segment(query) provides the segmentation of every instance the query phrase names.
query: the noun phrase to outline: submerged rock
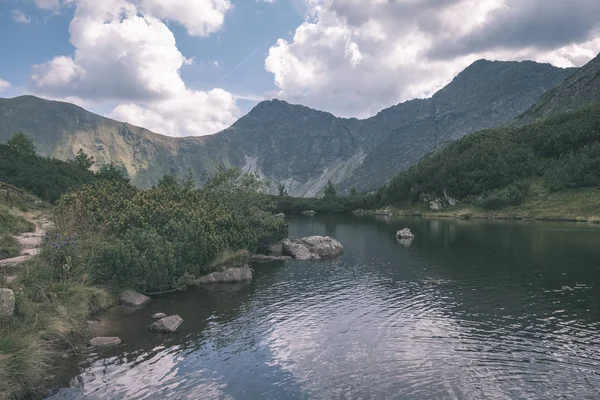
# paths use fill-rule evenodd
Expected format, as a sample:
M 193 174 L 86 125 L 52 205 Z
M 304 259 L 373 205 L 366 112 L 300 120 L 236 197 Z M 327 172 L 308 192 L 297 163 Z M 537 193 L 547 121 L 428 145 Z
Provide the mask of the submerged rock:
M 154 313 L 156 314 L 152 314 L 151 317 L 153 319 L 161 319 L 167 317 L 167 314 L 163 313 Z
M 1 288 L 0 291 L 0 318 L 9 318 L 14 315 L 15 305 L 15 298 L 14 293 L 11 289 Z
M 94 338 L 89 341 L 89 345 L 94 347 L 97 348 L 101 348 L 118 345 L 121 344 L 121 339 L 117 337 L 97 337 L 95 338 Z
M 343 251 L 343 246 L 336 240 L 330 237 L 314 236 L 291 240 L 286 238 L 282 241 L 284 253 L 298 260 L 318 260 L 322 258 L 331 258 L 339 256 Z
M 252 279 L 252 272 L 247 264 L 241 267 L 229 268 L 220 271 L 214 272 L 198 279 L 196 283 L 200 284 L 230 283 L 249 281 Z
M 397 238 L 408 239 L 412 239 L 415 237 L 413 233 L 411 232 L 409 228 L 405 228 L 397 232 L 396 236 Z
M 163 333 L 172 333 L 176 331 L 183 322 L 183 319 L 178 315 L 175 315 L 163 318 L 156 322 L 150 325 L 149 328 L 152 331 Z
M 312 210 L 306 210 L 301 212 L 302 215 L 312 216 L 317 214 L 316 211 Z
M 270 256 L 259 254 L 255 254 L 250 257 L 250 261 L 256 263 L 266 263 L 278 261 L 285 261 L 292 260 L 292 257 L 288 256 Z
M 410 247 L 412 243 L 413 239 L 414 238 L 397 238 L 398 243 L 405 247 Z
M 135 291 L 131 290 L 127 290 L 121 293 L 120 302 L 124 305 L 134 307 L 140 307 L 147 304 L 151 301 L 151 298 Z

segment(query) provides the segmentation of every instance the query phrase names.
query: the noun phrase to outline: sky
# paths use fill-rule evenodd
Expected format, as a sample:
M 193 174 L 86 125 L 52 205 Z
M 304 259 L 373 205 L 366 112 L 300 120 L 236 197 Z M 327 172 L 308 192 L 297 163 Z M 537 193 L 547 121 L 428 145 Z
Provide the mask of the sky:
M 431 96 L 471 63 L 482 58 L 497 60 L 532 60 L 562 67 L 582 66 L 600 52 L 600 0 L 0 0 L 0 97 L 12 97 L 27 94 L 75 103 L 93 112 L 172 136 L 206 135 L 225 129 L 262 100 L 276 98 L 330 112 L 337 116 L 364 118 L 375 114 L 382 109 L 407 100 Z

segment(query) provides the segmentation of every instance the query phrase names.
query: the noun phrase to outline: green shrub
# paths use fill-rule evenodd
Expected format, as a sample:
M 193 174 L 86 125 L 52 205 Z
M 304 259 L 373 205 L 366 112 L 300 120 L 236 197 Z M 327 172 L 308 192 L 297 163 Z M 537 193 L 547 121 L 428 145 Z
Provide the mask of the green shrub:
M 219 184 L 213 181 L 208 190 L 195 190 L 176 182 L 141 191 L 123 182 L 113 181 L 96 182 L 69 193 L 58 202 L 55 212 L 61 234 L 79 237 L 75 249 L 87 259 L 80 261 L 95 283 L 121 287 L 131 287 L 144 291 L 163 291 L 177 288 L 183 276 L 199 277 L 211 272 L 211 265 L 219 255 L 226 251 L 247 250 L 255 253 L 260 241 L 271 242 L 287 237 L 287 222 L 264 210 L 271 207 L 266 197 L 245 187 L 230 186 L 231 180 L 218 176 Z M 56 260 L 52 262 L 59 271 L 70 262 L 61 254 L 55 254 Z M 60 249 L 50 246 L 53 253 Z M 249 181 L 248 177 L 240 175 L 243 180 Z

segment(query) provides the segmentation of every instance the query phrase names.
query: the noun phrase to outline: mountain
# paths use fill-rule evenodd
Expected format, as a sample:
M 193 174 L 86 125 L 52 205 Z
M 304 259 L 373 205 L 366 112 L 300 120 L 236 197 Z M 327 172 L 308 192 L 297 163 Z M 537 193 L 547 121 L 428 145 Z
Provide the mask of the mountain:
M 515 125 L 523 125 L 558 114 L 578 109 L 588 104 L 596 102 L 600 102 L 600 55 L 599 55 L 570 77 L 553 89 L 549 91 L 533 106 L 525 113 L 516 119 Z
M 6 141 L 16 132 L 22 131 L 32 137 L 40 154 L 69 160 L 80 149 L 93 156 L 99 164 L 111 162 L 122 166 L 137 185 L 144 187 L 154 184 L 165 173 L 183 177 L 191 170 L 200 181 L 218 165 L 230 165 L 261 174 L 270 182 L 284 183 L 293 196 L 317 196 L 329 179 L 344 191 L 354 186 L 359 190 L 374 190 L 402 170 L 445 143 L 481 129 L 504 125 L 531 107 L 544 93 L 575 73 L 576 69 L 562 69 L 532 62 L 495 62 L 480 60 L 471 65 L 431 98 L 413 100 L 386 109 L 365 120 L 338 118 L 331 114 L 278 100 L 263 101 L 229 128 L 211 136 L 179 138 L 166 137 L 145 129 L 99 116 L 72 104 L 45 100 L 30 96 L 0 100 L 0 141 Z

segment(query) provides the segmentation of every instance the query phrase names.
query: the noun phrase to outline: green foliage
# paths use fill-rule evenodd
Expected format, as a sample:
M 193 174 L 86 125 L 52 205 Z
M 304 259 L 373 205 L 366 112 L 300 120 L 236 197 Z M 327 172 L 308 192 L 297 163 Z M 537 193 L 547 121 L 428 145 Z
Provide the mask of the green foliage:
M 119 167 L 112 163 L 102 165 L 98 171 L 95 175 L 96 179 L 105 180 L 125 182 L 129 182 L 129 178 L 127 176 L 127 172 L 124 167 Z
M 10 138 L 6 144 L 12 152 L 19 154 L 20 156 L 27 157 L 35 156 L 35 146 L 32 140 L 27 136 L 23 133 L 16 133 L 11 139 Z
M 20 255 L 21 250 L 20 246 L 18 242 L 12 235 L 5 234 L 0 236 L 0 260 L 8 258 L 16 257 Z
M 327 185 L 325 186 L 323 194 L 323 198 L 330 202 L 334 201 L 334 200 L 337 196 L 337 192 L 332 182 L 328 181 Z
M 503 128 L 483 131 L 467 136 L 453 143 L 441 151 L 425 158 L 419 163 L 395 178 L 377 193 L 381 204 L 395 204 L 418 201 L 423 197 L 442 197 L 445 189 L 451 196 L 460 198 L 479 197 L 481 206 L 488 209 L 496 209 L 520 203 L 526 190 L 519 184 L 512 183 L 543 176 L 548 188 L 554 191 L 578 187 L 600 187 L 600 105 L 594 105 L 575 112 L 568 113 L 518 129 Z
M 285 185 L 281 184 L 279 184 L 278 187 L 278 194 L 280 197 L 284 197 L 288 196 L 288 193 L 286 188 Z
M 85 171 L 85 170 L 89 170 L 95 163 L 93 157 L 88 156 L 86 153 L 85 154 L 81 148 L 77 153 L 74 162 L 79 168 Z
M 210 272 L 210 267 L 217 256 L 228 250 L 256 250 L 260 241 L 269 242 L 281 239 L 287 235 L 287 223 L 269 212 L 268 197 L 259 193 L 255 178 L 246 176 L 237 171 L 220 169 L 204 190 L 192 190 L 186 183 L 168 179 L 156 187 L 141 191 L 123 182 L 105 181 L 84 186 L 63 196 L 55 208 L 60 231 L 65 235 L 76 235 L 86 239 L 77 241 L 76 255 L 59 254 L 58 249 L 50 246 L 48 262 L 61 274 L 65 265 L 80 265 L 95 283 L 121 287 L 131 287 L 144 291 L 161 291 L 177 288 L 184 277 L 198 277 Z
M 337 196 L 333 199 L 315 198 L 274 197 L 274 200 L 276 204 L 275 211 L 287 214 L 300 214 L 302 211 L 313 210 L 319 213 L 345 213 L 360 209 L 372 209 L 376 207 L 377 199 L 374 195 L 357 194 L 349 196 Z
M 41 199 L 50 203 L 54 203 L 65 193 L 70 189 L 99 180 L 111 180 L 128 181 L 122 169 L 112 164 L 103 165 L 95 175 L 89 168 L 94 164 L 94 160 L 80 150 L 73 161 L 68 162 L 36 155 L 33 143 L 26 135 L 18 133 L 5 144 L 0 144 L 0 180 L 21 189 L 27 190 Z

